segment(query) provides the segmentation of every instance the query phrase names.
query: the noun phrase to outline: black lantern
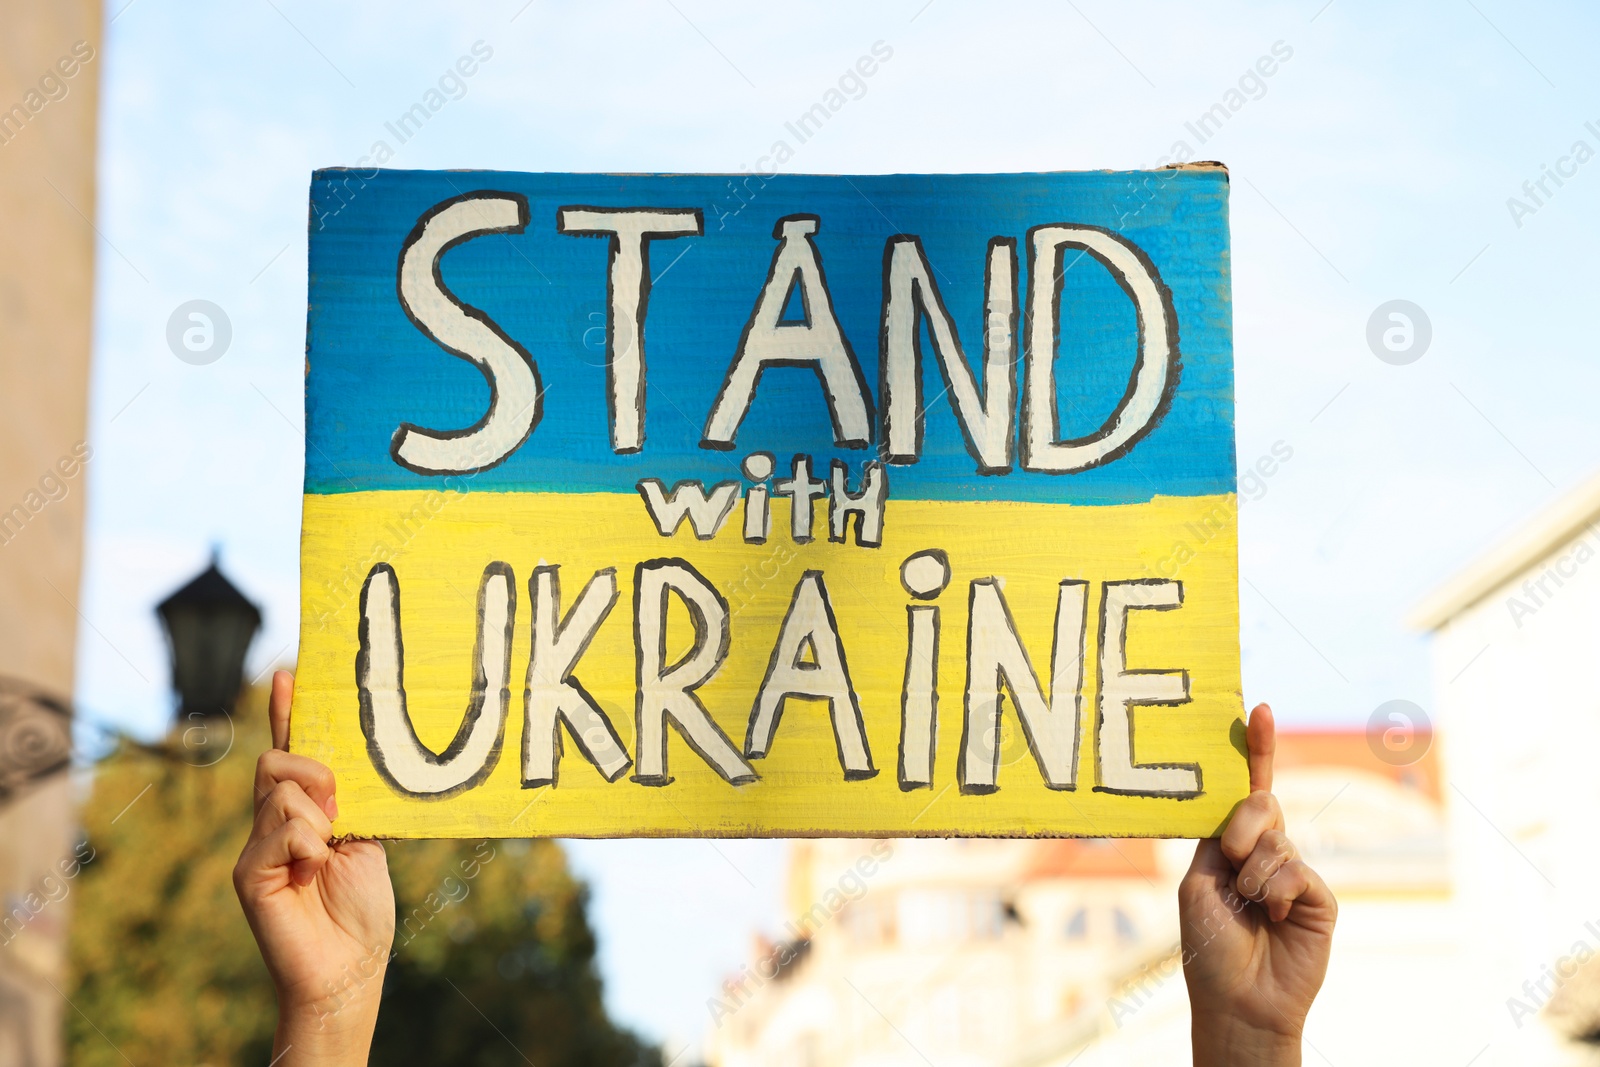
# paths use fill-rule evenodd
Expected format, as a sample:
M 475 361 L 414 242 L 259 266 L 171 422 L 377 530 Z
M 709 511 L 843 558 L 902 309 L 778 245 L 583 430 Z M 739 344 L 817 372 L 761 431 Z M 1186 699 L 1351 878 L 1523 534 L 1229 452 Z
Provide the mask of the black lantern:
M 261 622 L 261 611 L 219 571 L 215 551 L 210 567 L 162 602 L 156 609 L 167 635 L 172 669 L 173 686 L 180 699 L 178 714 L 181 721 L 229 715 L 242 686 L 245 655 Z

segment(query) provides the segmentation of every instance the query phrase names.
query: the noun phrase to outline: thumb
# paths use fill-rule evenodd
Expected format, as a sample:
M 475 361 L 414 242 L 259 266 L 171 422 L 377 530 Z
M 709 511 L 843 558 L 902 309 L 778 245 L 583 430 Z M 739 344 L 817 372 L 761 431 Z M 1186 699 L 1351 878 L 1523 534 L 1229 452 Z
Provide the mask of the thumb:
M 1220 875 L 1231 878 L 1234 872 L 1232 867 L 1222 850 L 1220 840 L 1215 838 L 1207 838 L 1199 840 L 1186 877 Z
M 1263 703 L 1256 706 L 1251 713 L 1246 731 L 1251 792 L 1271 792 L 1273 784 L 1273 766 L 1275 751 L 1275 722 L 1272 710 L 1268 704 Z
M 268 709 L 273 748 L 287 751 L 289 746 L 290 716 L 294 687 L 294 675 L 285 669 L 274 672 L 271 684 Z

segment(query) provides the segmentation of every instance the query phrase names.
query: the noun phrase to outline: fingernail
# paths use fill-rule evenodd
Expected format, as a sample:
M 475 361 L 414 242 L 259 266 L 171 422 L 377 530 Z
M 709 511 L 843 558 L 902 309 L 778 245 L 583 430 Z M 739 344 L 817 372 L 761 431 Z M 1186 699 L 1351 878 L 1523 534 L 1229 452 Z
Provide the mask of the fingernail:
M 338 815 L 338 805 L 335 795 L 330 795 L 325 802 L 324 807 L 327 816 L 330 820 L 337 819 Z

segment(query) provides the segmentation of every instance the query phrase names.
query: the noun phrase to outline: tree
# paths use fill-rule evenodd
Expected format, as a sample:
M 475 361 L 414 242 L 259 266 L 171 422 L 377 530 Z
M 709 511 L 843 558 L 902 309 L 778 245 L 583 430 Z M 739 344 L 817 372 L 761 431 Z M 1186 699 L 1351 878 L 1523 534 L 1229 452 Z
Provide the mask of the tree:
M 267 1064 L 275 1018 L 273 990 L 232 891 L 231 870 L 250 826 L 254 757 L 267 743 L 264 688 L 244 695 L 233 722 L 180 724 L 159 747 L 124 743 L 99 763 L 83 813 L 83 840 L 66 890 L 71 912 L 68 1060 L 86 1067 L 113 1067 L 132 1063 Z M 555 841 L 389 842 L 387 848 L 398 908 L 396 939 L 385 985 L 372 1063 L 445 1063 L 475 1067 L 659 1067 L 659 1052 L 609 1020 L 603 1009 L 585 888 L 570 872 Z

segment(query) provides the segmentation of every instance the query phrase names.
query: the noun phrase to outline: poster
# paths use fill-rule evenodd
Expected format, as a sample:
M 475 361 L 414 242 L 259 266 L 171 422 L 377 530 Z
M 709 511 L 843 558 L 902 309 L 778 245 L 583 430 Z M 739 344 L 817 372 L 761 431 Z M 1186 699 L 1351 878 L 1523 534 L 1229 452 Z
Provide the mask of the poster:
M 952 835 L 1211 836 L 1248 789 L 1241 739 L 1227 171 L 1215 164 L 1154 171 L 985 175 L 624 175 L 326 169 L 311 182 L 301 645 L 290 747 L 330 765 L 340 781 L 337 833 L 378 837 Z

